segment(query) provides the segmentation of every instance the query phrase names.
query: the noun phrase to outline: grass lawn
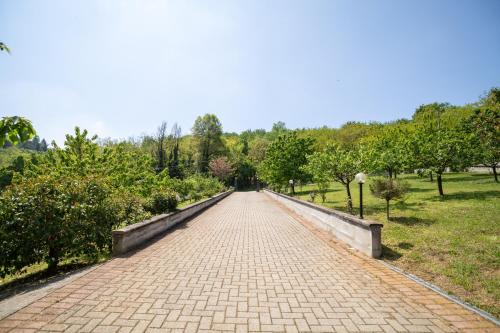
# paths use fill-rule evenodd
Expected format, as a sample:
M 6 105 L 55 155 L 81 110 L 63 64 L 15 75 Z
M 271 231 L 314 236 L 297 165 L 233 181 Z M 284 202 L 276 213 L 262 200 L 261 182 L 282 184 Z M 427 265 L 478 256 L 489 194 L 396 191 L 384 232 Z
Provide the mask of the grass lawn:
M 437 285 L 452 294 L 498 317 L 500 316 L 500 184 L 495 183 L 491 175 L 481 174 L 451 173 L 444 175 L 444 199 L 439 198 L 436 182 L 413 175 L 400 176 L 410 183 L 410 190 L 404 201 L 391 203 L 391 220 L 387 221 L 385 213 L 385 201 L 376 198 L 369 192 L 369 183 L 364 185 L 364 218 L 384 222 L 382 236 L 384 260 Z M 330 188 L 324 206 L 343 211 L 346 211 L 345 189 L 339 183 L 333 183 Z M 351 183 L 351 191 L 355 213 L 358 214 L 359 200 L 358 183 Z M 317 189 L 313 184 L 296 188 L 301 199 L 310 200 L 309 191 Z M 319 195 L 315 199 L 316 203 L 322 204 Z

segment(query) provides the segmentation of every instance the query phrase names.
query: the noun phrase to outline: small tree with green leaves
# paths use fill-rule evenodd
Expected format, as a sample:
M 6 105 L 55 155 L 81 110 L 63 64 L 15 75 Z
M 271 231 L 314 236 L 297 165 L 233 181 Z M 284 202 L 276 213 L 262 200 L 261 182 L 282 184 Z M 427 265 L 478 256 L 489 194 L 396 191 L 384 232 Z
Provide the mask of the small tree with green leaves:
M 415 157 L 416 166 L 434 172 L 437 176 L 438 191 L 440 196 L 444 196 L 442 177 L 447 168 L 458 169 L 462 169 L 471 165 L 474 154 L 472 144 L 472 134 L 464 130 L 461 122 L 462 118 L 460 109 L 446 104 L 439 104 L 436 103 L 422 106 L 417 110 L 414 116 L 415 130 L 413 133 L 413 143 L 412 152 Z
M 330 157 L 327 152 L 316 152 L 307 157 L 308 163 L 301 168 L 307 173 L 311 175 L 313 182 L 318 186 L 318 193 L 320 194 L 323 204 L 326 200 L 326 194 L 330 180 L 330 165 L 329 163 Z
M 472 143 L 474 147 L 474 161 L 492 169 L 495 181 L 498 182 L 497 166 L 500 161 L 500 111 L 491 109 L 477 109 L 475 113 L 465 124 L 466 129 L 472 133 Z
M 396 199 L 402 199 L 409 189 L 409 184 L 405 181 L 399 180 L 388 178 L 390 179 L 374 179 L 370 185 L 370 190 L 373 195 L 378 198 L 386 200 L 386 209 L 387 219 L 390 220 L 389 207 L 391 200 Z
M 295 132 L 287 132 L 280 136 L 268 146 L 265 159 L 260 166 L 259 171 L 259 176 L 269 184 L 276 187 L 288 184 L 289 180 L 306 180 L 308 176 L 302 167 L 307 163 L 307 157 L 312 151 L 312 139 L 299 137 Z M 295 194 L 294 184 L 292 182 L 291 186 L 292 194 Z

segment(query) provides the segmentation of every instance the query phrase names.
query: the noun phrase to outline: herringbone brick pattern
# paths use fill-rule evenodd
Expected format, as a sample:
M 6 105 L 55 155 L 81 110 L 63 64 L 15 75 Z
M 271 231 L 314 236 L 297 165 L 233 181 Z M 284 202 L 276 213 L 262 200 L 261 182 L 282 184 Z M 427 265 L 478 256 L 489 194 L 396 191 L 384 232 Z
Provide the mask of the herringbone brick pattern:
M 0 332 L 62 331 L 71 332 L 218 332 L 226 331 L 253 332 L 452 332 L 462 331 L 479 332 L 498 331 L 496 326 L 383 266 L 376 261 L 353 253 L 332 241 L 328 234 L 314 229 L 273 202 L 264 193 L 235 193 L 212 208 L 143 249 L 126 257 L 116 258 L 1 321 Z

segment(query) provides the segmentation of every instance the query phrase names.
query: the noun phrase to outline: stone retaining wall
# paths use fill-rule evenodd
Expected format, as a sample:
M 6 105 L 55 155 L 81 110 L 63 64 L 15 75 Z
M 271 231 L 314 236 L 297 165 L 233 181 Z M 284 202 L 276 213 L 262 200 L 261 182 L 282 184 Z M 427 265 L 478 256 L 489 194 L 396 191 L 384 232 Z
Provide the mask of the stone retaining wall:
M 266 189 L 265 193 L 306 219 L 310 221 L 320 228 L 327 230 L 340 240 L 346 243 L 352 247 L 369 256 L 376 258 L 380 257 L 382 252 L 381 235 L 382 224 L 375 222 L 358 218 L 354 216 L 320 206 Z
M 127 252 L 141 245 L 152 238 L 164 232 L 179 223 L 188 219 L 221 200 L 233 192 L 233 190 L 230 190 L 193 204 L 186 207 L 175 212 L 166 214 L 162 214 L 141 222 L 130 225 L 112 232 L 113 246 L 113 255 L 119 255 Z

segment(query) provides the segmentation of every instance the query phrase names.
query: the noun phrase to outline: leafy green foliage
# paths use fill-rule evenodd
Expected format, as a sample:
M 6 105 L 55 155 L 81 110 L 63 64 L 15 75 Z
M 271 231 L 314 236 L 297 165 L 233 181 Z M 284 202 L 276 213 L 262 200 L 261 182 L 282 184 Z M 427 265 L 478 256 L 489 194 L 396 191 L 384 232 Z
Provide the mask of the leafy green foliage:
M 107 183 L 98 177 L 64 177 L 53 175 L 46 175 L 22 181 L 7 188 L 0 197 L 0 257 L 0 276 L 4 275 L 20 269 L 28 265 L 43 261 L 47 262 L 52 269 L 56 267 L 61 258 L 84 255 L 88 257 L 95 257 L 103 251 L 108 251 L 111 245 L 111 229 L 118 224 L 117 215 L 117 208 L 110 199 L 111 190 Z
M 110 251 L 112 229 L 137 222 L 151 216 L 175 210 L 178 202 L 177 191 L 185 191 L 185 200 L 189 197 L 197 199 L 215 194 L 223 189 L 222 184 L 215 178 L 198 175 L 185 180 L 170 178 L 168 168 L 157 174 L 151 154 L 130 143 L 108 143 L 104 146 L 99 145 L 96 136 L 90 136 L 88 132 L 77 127 L 74 134 L 67 135 L 63 148 L 55 145 L 45 153 L 34 154 L 30 157 L 19 156 L 13 164 L 0 173 L 5 188 L 1 195 L 0 220 L 0 251 L 5 255 L 0 262 L 0 274 L 7 274 L 17 271 L 28 265 L 44 261 L 48 263 L 50 269 L 54 270 L 60 260 L 82 256 L 93 258 Z
M 146 206 L 146 210 L 155 215 L 171 212 L 175 210 L 178 204 L 177 193 L 170 189 L 162 187 L 159 187 L 153 191 L 148 201 Z
M 193 135 L 197 142 L 199 158 L 198 163 L 199 171 L 205 173 L 208 171 L 208 165 L 211 158 L 221 150 L 223 146 L 221 138 L 222 132 L 222 126 L 218 118 L 212 114 L 206 114 L 203 116 L 199 116 L 195 122 L 192 129 Z
M 3 117 L 0 121 L 0 147 L 4 146 L 5 142 L 9 142 L 15 144 L 26 141 L 33 137 L 36 133 L 31 123 L 28 119 L 22 117 L 15 116 L 11 117 Z
M 477 109 L 466 124 L 466 130 L 473 132 L 475 160 L 478 163 L 492 168 L 496 182 L 498 182 L 497 170 L 497 166 L 500 161 L 500 105 L 496 108 L 487 108 Z
M 307 157 L 312 151 L 312 140 L 308 138 L 301 138 L 294 132 L 287 132 L 279 137 L 268 146 L 265 159 L 262 163 L 259 171 L 260 177 L 273 186 L 283 186 L 287 184 L 289 180 L 305 180 L 308 176 L 304 171 L 302 167 L 307 163 Z M 294 187 L 292 184 L 292 193 L 294 193 Z
M 303 168 L 313 176 L 313 179 L 319 180 L 318 187 L 324 201 L 324 193 L 326 193 L 327 183 L 332 180 L 340 183 L 345 186 L 347 197 L 348 210 L 352 211 L 352 202 L 351 198 L 350 185 L 356 174 L 362 170 L 361 158 L 358 150 L 341 148 L 339 145 L 329 145 L 326 149 L 321 152 L 316 152 L 309 156 L 308 157 L 308 164 Z
M 312 154 L 307 157 L 307 164 L 302 167 L 305 172 L 311 176 L 313 181 L 318 187 L 318 192 L 322 198 L 322 202 L 325 202 L 326 198 L 326 192 L 329 184 L 331 180 L 330 159 L 329 154 L 325 151 L 321 152 L 316 152 Z M 314 202 L 315 193 L 311 198 Z
M 412 166 L 411 154 L 409 154 L 411 142 L 410 132 L 406 123 L 395 123 L 393 124 L 387 124 L 373 135 L 362 140 L 363 144 L 362 151 L 365 162 L 369 167 L 369 169 L 375 172 L 380 171 L 385 171 L 390 178 Z
M 409 186 L 408 182 L 402 180 L 390 179 L 374 179 L 370 184 L 370 190 L 373 195 L 377 197 L 386 201 L 386 209 L 387 219 L 390 220 L 389 209 L 389 204 L 391 200 L 403 198 L 406 193 L 408 192 Z
M 415 156 L 416 164 L 437 174 L 438 186 L 439 195 L 443 196 L 444 192 L 442 186 L 442 175 L 447 168 L 458 169 L 462 169 L 472 164 L 474 153 L 471 145 L 472 139 L 471 134 L 462 130 L 463 126 L 450 115 L 454 109 L 446 105 L 430 104 L 432 105 L 422 106 L 425 109 L 419 113 L 415 124 L 413 152 L 413 156 Z

